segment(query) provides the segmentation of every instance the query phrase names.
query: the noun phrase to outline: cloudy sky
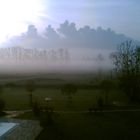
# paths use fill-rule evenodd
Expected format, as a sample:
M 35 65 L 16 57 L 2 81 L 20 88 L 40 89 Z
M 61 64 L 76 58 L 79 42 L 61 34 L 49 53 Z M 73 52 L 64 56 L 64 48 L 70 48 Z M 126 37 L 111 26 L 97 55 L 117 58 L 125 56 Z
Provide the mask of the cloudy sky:
M 90 25 L 92 27 L 103 26 L 101 27 L 107 28 L 109 27 L 116 31 L 120 33 L 123 33 L 127 35 L 140 40 L 140 35 L 139 37 L 140 29 L 139 27 L 140 23 L 140 1 L 138 0 L 72 0 L 68 1 L 64 0 L 49 0 L 47 3 L 47 0 L 43 0 L 46 1 L 46 6 L 48 3 L 48 8 L 46 14 L 48 13 L 48 18 L 49 16 L 53 23 L 54 21 L 54 25 L 63 21 L 66 19 L 75 22 L 80 26 L 86 25 Z
M 140 29 L 140 0 L 68 0 L 15 0 L 0 0 L 0 43 L 1 47 L 13 46 L 32 47 L 41 48 L 62 47 L 66 47 L 70 46 L 68 50 L 72 59 L 72 65 L 77 66 L 81 69 L 79 65 L 87 68 L 87 60 L 89 65 L 88 69 L 98 66 L 93 61 L 91 66 L 90 60 L 96 59 L 99 54 L 104 55 L 106 63 L 102 62 L 107 66 L 111 64 L 108 60 L 108 56 L 112 50 L 116 49 L 116 46 L 122 42 L 129 39 L 129 37 L 136 39 L 140 41 L 140 35 L 139 37 Z M 11 64 L 8 60 L 7 64 Z M 100 26 L 103 28 L 96 28 Z M 44 34 L 37 34 L 42 32 Z M 125 34 L 125 36 L 120 34 Z M 8 41 L 5 43 L 6 39 Z
M 101 26 L 104 28 L 108 28 L 109 27 L 119 33 L 123 33 L 135 39 L 140 40 L 140 35 L 139 37 L 140 29 L 139 27 L 140 23 L 140 0 L 72 0 L 68 1 L 64 0 L 4 0 L 0 0 L 0 19 L 1 17 L 0 28 L 1 31 L 0 36 L 0 42 L 1 42 L 10 36 L 18 34 L 27 30 L 27 26 L 30 24 L 34 24 L 38 28 L 41 30 L 50 24 L 54 27 L 58 27 L 60 23 L 63 23 L 66 19 L 72 22 L 76 22 L 77 27 L 81 27 L 85 25 L 88 25 L 94 28 Z

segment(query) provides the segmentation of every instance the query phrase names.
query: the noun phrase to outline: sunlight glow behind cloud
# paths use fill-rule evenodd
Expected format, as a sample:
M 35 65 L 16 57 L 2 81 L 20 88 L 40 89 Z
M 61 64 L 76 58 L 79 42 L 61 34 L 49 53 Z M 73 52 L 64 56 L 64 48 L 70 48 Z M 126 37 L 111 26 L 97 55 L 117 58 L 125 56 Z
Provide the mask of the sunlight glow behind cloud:
M 18 34 L 26 30 L 27 27 L 26 26 L 27 24 L 31 24 L 34 23 L 39 22 L 40 18 L 40 17 L 43 13 L 44 7 L 41 0 L 0 0 L 0 35 L 0 42 L 5 41 L 6 37 Z

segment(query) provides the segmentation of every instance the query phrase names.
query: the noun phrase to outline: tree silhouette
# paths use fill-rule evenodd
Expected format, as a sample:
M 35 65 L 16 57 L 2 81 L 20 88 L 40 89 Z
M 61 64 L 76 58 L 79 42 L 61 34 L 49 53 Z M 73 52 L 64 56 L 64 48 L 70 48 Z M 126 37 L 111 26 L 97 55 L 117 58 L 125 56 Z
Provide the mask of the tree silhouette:
M 101 111 L 102 111 L 104 106 L 104 102 L 102 98 L 103 97 L 99 97 L 97 101 L 97 106 L 100 112 Z
M 74 95 L 77 91 L 77 89 L 76 85 L 72 84 L 65 84 L 61 89 L 61 91 L 63 94 L 68 96 L 68 98 L 71 98 L 73 94 Z
M 71 104 L 72 106 L 72 96 L 77 92 L 77 88 L 76 85 L 72 84 L 65 84 L 62 88 L 61 86 L 61 90 L 62 94 L 66 96 L 68 100 L 68 102 L 67 102 L 69 107 Z
M 3 111 L 5 107 L 5 102 L 0 96 L 0 115 L 4 114 L 3 113 Z M 0 94 L 4 93 L 3 92 L 3 88 L 0 84 Z
M 109 95 L 108 95 L 110 90 L 113 88 L 113 84 L 111 80 L 106 80 L 108 79 L 104 80 L 100 83 L 100 88 L 104 91 L 105 95 L 105 105 L 108 105 L 108 101 Z
M 113 60 L 120 83 L 120 86 L 123 91 L 127 94 L 131 101 L 135 101 L 140 100 L 140 66 L 140 47 L 136 45 L 131 41 L 127 41 L 123 43 L 118 47 L 118 51 L 115 53 L 111 54 L 111 59 Z
M 34 115 L 38 117 L 39 115 L 40 117 L 41 109 L 41 108 L 38 102 L 37 101 L 32 104 L 32 109 L 34 113 Z
M 26 87 L 25 87 L 26 89 L 29 93 L 29 101 L 31 108 L 33 104 L 33 91 L 36 89 L 35 84 L 33 80 L 29 80 L 28 82 L 27 80 Z

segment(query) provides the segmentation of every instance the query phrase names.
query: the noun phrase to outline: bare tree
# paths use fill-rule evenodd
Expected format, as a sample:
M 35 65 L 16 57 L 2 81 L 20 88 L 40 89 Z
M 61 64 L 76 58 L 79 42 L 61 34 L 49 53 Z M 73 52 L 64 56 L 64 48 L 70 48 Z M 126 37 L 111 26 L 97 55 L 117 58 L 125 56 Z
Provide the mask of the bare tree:
M 116 53 L 112 53 L 111 55 L 111 59 L 113 60 L 117 74 L 119 78 L 120 84 L 121 89 L 127 94 L 130 99 L 134 101 L 139 100 L 140 100 L 140 94 L 139 96 L 140 90 L 140 47 L 136 45 L 131 41 L 127 41 L 123 43 L 118 47 L 118 51 Z

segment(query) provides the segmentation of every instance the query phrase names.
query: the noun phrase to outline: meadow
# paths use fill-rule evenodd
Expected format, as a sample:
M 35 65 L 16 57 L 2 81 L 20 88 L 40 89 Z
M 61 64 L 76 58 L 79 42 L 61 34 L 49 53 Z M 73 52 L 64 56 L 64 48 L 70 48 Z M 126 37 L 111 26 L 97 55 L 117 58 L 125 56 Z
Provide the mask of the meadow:
M 42 140 L 46 139 L 51 140 L 101 140 L 138 140 L 140 136 L 140 122 L 139 118 L 140 116 L 140 112 L 113 112 L 107 113 L 109 112 L 104 113 L 100 114 L 96 114 L 91 115 L 87 114 L 57 114 L 55 118 L 54 125 L 46 128 L 40 135 L 37 140 Z
M 55 111 L 56 110 L 77 110 L 75 111 L 82 110 L 88 110 L 88 108 L 94 106 L 96 103 L 98 98 L 101 97 L 104 99 L 105 97 L 105 95 L 103 91 L 99 89 L 78 89 L 78 90 L 72 97 L 71 101 L 71 105 L 69 108 L 67 105 L 68 100 L 66 95 L 63 95 L 60 89 L 54 88 L 55 89 L 43 88 L 36 88 L 34 92 L 33 90 L 33 101 L 37 101 L 42 106 L 48 105 L 53 107 Z M 6 107 L 5 105 L 5 109 L 7 110 L 21 110 L 32 109 L 30 108 L 29 99 L 29 92 L 25 89 L 27 88 L 19 87 L 14 87 L 12 88 L 4 88 L 3 91 L 0 96 L 4 99 Z M 120 102 L 120 104 L 125 104 L 127 103 L 127 99 L 125 94 L 120 92 L 121 91 L 113 90 L 115 91 L 110 91 L 108 95 L 110 105 L 111 103 L 112 105 L 114 101 L 116 102 Z M 49 98 L 52 100 L 46 103 L 45 98 Z
M 93 80 L 91 76 L 87 75 L 81 76 L 72 76 L 68 75 L 67 77 L 62 75 L 48 75 L 43 77 L 33 76 L 28 79 L 19 77 L 13 81 L 8 80 L 3 82 L 2 89 L 0 96 L 5 102 L 5 110 L 31 110 L 29 95 L 30 93 L 26 87 L 26 82 L 31 80 L 35 82 L 35 87 L 32 93 L 33 102 L 38 102 L 40 106 L 44 107 L 48 106 L 53 108 L 54 112 L 51 114 L 52 124 L 48 125 L 46 122 L 46 117 L 44 124 L 46 123 L 45 127 L 37 139 L 38 140 L 45 140 L 43 139 L 52 140 L 79 140 L 113 140 L 137 140 L 140 136 L 140 121 L 139 119 L 140 115 L 140 111 L 126 111 L 124 110 L 139 109 L 139 104 L 131 103 L 126 96 L 120 89 L 116 88 L 109 90 L 108 95 L 108 106 L 104 108 L 103 112 L 96 112 L 90 113 L 89 108 L 96 106 L 99 98 L 102 98 L 104 102 L 106 94 L 104 90 L 97 86 L 100 82 L 97 78 Z M 68 96 L 63 94 L 61 88 L 63 85 L 69 83 L 76 84 L 78 88 L 74 95 L 73 94 L 70 100 L 69 100 Z M 16 117 L 16 118 L 21 119 L 36 119 L 42 121 L 42 117 L 47 114 L 41 114 L 39 118 L 35 116 L 33 112 L 29 111 Z M 46 98 L 52 99 L 49 101 L 45 101 Z M 125 111 L 118 111 L 123 110 Z

